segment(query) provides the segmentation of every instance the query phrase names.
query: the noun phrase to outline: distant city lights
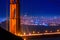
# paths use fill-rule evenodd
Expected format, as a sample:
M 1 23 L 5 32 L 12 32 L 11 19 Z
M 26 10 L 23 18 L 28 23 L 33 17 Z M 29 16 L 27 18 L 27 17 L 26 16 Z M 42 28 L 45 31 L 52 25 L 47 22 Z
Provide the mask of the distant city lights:
M 25 16 L 21 16 L 21 24 L 24 24 L 24 25 L 44 25 L 44 26 L 57 26 L 60 25 L 60 17 L 57 17 L 55 16 L 55 17 L 53 17 L 52 18 L 50 17 L 50 18 L 47 18 L 47 17 L 34 17 L 34 16 L 27 16 L 26 14 Z M 27 17 L 26 16 L 27 16 Z

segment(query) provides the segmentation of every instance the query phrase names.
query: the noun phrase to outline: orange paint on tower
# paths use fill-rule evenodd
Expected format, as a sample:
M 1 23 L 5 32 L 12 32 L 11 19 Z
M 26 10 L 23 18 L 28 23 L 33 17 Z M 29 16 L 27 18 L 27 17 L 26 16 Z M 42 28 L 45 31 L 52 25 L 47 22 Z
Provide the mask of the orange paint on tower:
M 11 33 L 16 34 L 22 32 L 21 31 L 19 28 L 20 28 L 20 14 L 19 10 L 20 12 L 19 7 L 19 0 L 14 0 L 10 0 L 10 28 L 9 29 Z M 16 3 L 14 2 L 16 1 Z M 19 31 L 20 31 L 21 32 L 19 32 Z

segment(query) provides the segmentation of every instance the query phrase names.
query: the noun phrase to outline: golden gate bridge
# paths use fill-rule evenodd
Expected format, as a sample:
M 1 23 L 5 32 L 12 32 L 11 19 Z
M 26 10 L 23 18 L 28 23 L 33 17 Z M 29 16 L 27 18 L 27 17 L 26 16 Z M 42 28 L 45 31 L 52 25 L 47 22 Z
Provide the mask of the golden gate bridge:
M 20 19 L 20 0 L 10 0 L 10 14 L 9 27 L 9 32 L 11 32 L 13 34 L 24 38 L 24 40 L 26 40 L 26 38 L 34 36 L 47 35 L 60 34 L 60 29 L 57 29 L 56 32 L 53 32 L 52 30 L 48 32 L 48 30 L 45 30 L 45 32 L 41 33 L 38 31 L 37 32 L 33 31 L 34 32 L 30 33 L 28 28 L 26 28 L 28 32 L 28 33 L 27 35 L 25 31 L 24 33 L 21 29 L 22 29 L 21 23 L 19 22 L 21 22 Z

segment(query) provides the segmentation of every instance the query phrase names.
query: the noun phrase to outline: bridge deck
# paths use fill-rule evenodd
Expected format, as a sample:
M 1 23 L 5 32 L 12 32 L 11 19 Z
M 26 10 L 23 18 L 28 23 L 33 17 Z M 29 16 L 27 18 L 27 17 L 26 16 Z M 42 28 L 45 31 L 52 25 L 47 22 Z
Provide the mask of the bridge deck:
M 51 33 L 44 33 L 34 34 L 30 34 L 22 35 L 18 34 L 18 36 L 25 37 L 30 36 L 34 36 L 45 35 L 49 35 L 60 34 L 60 32 L 55 32 Z

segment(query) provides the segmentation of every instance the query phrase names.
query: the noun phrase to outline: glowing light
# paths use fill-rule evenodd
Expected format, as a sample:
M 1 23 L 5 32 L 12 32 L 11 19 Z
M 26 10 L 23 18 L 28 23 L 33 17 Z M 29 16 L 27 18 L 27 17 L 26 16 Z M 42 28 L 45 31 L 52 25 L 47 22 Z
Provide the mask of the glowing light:
M 28 34 L 31 35 L 31 33 Z
M 36 24 L 34 25 L 38 25 L 39 24 L 39 20 L 37 18 L 34 23 Z
M 20 36 L 22 36 L 21 34 Z
M 38 33 L 39 35 L 39 32 Z
M 47 30 L 44 32 L 49 32 Z
M 26 33 L 23 34 L 26 35 Z
M 59 30 L 56 31 L 59 32 Z
M 34 22 L 32 19 L 31 22 Z
M 43 24 L 44 26 L 48 26 L 48 24 L 44 23 Z
M 17 35 L 20 36 L 20 34 Z
M 32 32 L 35 33 L 35 31 Z
M 18 35 L 16 33 L 15 31 L 15 35 Z
M 26 38 L 23 39 L 26 40 Z

